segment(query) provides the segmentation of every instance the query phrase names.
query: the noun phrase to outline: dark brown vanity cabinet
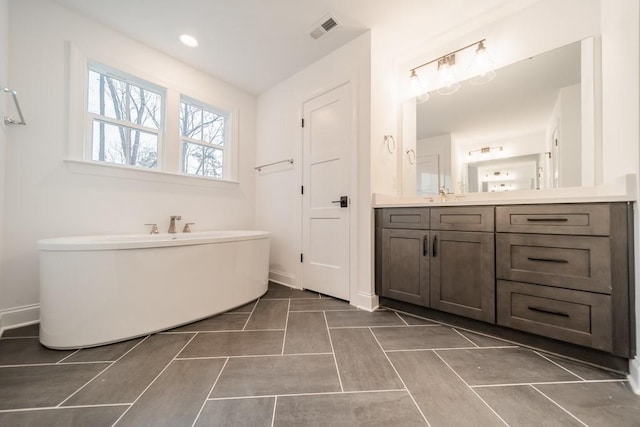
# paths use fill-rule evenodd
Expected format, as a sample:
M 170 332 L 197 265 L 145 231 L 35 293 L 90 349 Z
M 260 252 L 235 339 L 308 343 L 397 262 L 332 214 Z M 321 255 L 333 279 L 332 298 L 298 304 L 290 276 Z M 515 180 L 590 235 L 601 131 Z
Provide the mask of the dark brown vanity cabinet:
M 378 221 L 380 276 L 380 295 L 386 297 L 489 322 L 495 322 L 494 216 L 493 207 L 457 207 L 453 208 L 390 208 L 377 211 Z
M 605 203 L 599 204 L 504 206 L 496 208 L 497 315 L 498 324 L 536 334 L 601 350 L 625 357 L 629 356 L 630 321 L 629 294 L 629 264 L 630 242 L 628 221 L 630 217 L 626 203 Z
M 503 326 L 532 334 L 603 351 L 616 356 L 630 358 L 634 347 L 632 326 L 633 302 L 630 292 L 632 280 L 633 229 L 631 204 L 625 202 L 615 203 L 592 203 L 492 206 L 472 206 L 376 209 L 376 288 L 379 296 Z M 494 327 L 483 323 L 485 328 Z
M 429 208 L 405 208 L 391 209 L 377 212 L 382 215 L 378 222 L 381 227 L 379 233 L 380 238 L 381 284 L 380 294 L 390 298 L 423 306 L 429 306 L 430 295 L 429 290 L 430 253 L 429 214 Z
M 431 308 L 491 323 L 495 322 L 495 279 L 494 256 L 494 207 L 456 207 L 452 208 L 431 208 L 431 278 L 430 282 Z
M 430 270 L 428 247 L 430 240 L 428 231 L 420 230 L 392 229 L 382 229 L 382 236 L 382 295 L 391 298 L 423 306 L 429 306 L 429 268 Z

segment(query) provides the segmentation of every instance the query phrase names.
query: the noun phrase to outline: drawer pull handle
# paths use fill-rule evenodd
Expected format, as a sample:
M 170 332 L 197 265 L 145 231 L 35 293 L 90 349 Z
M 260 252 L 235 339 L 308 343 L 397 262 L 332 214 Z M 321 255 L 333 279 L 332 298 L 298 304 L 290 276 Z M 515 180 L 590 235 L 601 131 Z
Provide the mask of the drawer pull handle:
M 542 258 L 528 257 L 528 260 L 532 261 L 541 262 L 561 263 L 569 263 L 569 261 L 567 260 L 562 259 L 546 258 Z
M 528 309 L 532 311 L 544 313 L 564 317 L 569 317 L 571 316 L 567 313 L 559 311 L 549 310 L 544 308 L 538 307 L 533 307 L 529 306 Z
M 423 239 L 423 256 L 427 256 L 428 254 L 428 237 L 426 234 Z
M 568 218 L 527 218 L 527 221 L 530 222 L 567 222 L 568 220 Z

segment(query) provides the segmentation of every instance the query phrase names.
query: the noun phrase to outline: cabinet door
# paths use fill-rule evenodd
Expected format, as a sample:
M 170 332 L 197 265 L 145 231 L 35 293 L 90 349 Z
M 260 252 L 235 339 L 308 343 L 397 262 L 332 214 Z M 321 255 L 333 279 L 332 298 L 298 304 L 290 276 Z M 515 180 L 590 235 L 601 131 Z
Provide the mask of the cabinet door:
M 493 233 L 440 231 L 432 232 L 431 281 L 430 279 L 431 307 L 440 310 L 475 319 L 495 323 L 495 282 L 494 249 L 495 245 Z
M 429 303 L 429 232 L 422 230 L 388 229 L 383 229 L 382 254 L 382 269 L 381 296 L 391 298 L 427 307 Z

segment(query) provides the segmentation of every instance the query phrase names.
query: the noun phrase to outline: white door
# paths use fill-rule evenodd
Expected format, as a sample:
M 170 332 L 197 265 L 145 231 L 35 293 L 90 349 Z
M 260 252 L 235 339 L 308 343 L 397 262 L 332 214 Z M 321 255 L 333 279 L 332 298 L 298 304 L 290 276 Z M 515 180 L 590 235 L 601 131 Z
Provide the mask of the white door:
M 353 132 L 353 113 L 350 84 L 346 84 L 305 103 L 303 107 L 303 179 L 302 282 L 304 288 L 346 300 L 350 299 L 349 284 L 349 244 L 350 224 L 349 213 L 350 209 L 349 178 L 350 155 L 354 137 Z M 340 197 L 346 197 L 348 202 L 346 207 L 340 204 Z
M 438 154 L 429 154 L 417 158 L 416 165 L 416 191 L 418 195 L 437 194 L 439 191 L 442 184 L 440 179 L 439 156 Z

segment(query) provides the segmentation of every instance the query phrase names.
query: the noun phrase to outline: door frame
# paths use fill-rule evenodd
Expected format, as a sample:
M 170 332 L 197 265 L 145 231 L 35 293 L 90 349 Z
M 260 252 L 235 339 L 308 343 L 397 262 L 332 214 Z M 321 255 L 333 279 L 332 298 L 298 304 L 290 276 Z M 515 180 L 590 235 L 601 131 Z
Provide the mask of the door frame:
M 351 99 L 351 146 L 349 152 L 350 159 L 349 164 L 349 262 L 349 302 L 355 302 L 358 289 L 358 241 L 357 218 L 360 204 L 358 190 L 358 175 L 359 171 L 358 164 L 359 133 L 358 128 L 358 83 L 357 76 L 353 74 L 349 79 L 343 80 L 338 83 L 325 86 L 312 92 L 300 102 L 298 113 L 298 121 L 299 129 L 298 136 L 299 140 L 295 148 L 295 157 L 300 160 L 300 165 L 304 164 L 303 153 L 304 135 L 301 123 L 304 112 L 304 105 L 308 102 L 350 83 Z M 299 197 L 295 212 L 296 222 L 295 226 L 298 237 L 297 241 L 298 253 L 302 253 L 303 243 L 303 200 L 299 190 L 303 184 L 304 172 L 302 165 L 298 170 L 297 183 L 297 193 Z M 296 287 L 305 289 L 305 279 L 303 273 L 303 264 L 298 261 L 296 269 Z

